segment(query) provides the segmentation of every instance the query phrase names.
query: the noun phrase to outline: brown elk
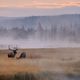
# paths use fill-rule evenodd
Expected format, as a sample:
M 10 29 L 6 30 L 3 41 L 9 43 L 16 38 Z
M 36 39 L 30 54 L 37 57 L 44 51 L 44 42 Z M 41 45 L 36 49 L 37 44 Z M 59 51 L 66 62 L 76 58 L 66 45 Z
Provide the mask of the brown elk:
M 22 52 L 19 57 L 16 58 L 18 59 L 26 58 L 26 52 Z

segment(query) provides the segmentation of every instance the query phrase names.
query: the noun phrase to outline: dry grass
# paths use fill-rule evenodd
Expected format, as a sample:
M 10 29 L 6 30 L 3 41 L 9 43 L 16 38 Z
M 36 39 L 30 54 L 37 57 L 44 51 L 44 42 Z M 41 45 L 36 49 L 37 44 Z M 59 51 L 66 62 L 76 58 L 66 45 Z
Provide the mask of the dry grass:
M 58 49 L 54 48 L 56 49 L 23 49 L 18 52 L 19 53 L 25 51 L 27 54 L 27 58 L 25 59 L 21 59 L 17 60 L 16 58 L 12 59 L 9 59 L 7 56 L 8 50 L 0 50 L 0 75 L 5 75 L 9 74 L 10 75 L 18 73 L 37 73 L 42 71 L 44 72 L 48 71 L 51 72 L 68 74 L 80 74 L 80 63 L 79 65 L 80 61 L 80 48 L 56 48 Z M 18 56 L 21 54 L 16 55 Z
M 31 65 L 25 62 L 27 61 L 24 59 L 18 60 L 15 58 L 9 58 L 7 57 L 7 53 L 5 53 L 9 51 L 1 51 L 0 56 L 0 74 L 2 75 L 3 74 L 4 75 L 9 74 L 13 74 L 21 72 L 29 72 L 34 73 L 39 71 L 40 70 L 39 67 L 34 65 L 34 66 Z

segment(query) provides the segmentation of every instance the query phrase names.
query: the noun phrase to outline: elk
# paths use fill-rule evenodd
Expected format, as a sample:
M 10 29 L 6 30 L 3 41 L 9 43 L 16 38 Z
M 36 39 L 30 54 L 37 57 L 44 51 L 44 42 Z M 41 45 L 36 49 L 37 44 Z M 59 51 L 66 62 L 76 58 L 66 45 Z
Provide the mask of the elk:
M 17 53 L 18 48 L 17 50 L 17 48 L 11 49 L 9 46 L 9 50 L 13 52 L 8 53 L 8 58 L 14 58 Z
M 26 52 L 22 52 L 19 57 L 16 58 L 18 59 L 26 58 Z

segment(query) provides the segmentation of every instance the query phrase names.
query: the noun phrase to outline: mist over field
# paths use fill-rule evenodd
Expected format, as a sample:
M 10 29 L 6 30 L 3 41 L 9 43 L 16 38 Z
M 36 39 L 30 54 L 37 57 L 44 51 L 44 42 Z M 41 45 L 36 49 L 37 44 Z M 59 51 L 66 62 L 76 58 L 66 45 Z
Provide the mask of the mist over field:
M 9 45 L 13 46 L 17 46 L 23 48 L 51 48 L 55 47 L 53 48 L 60 47 L 80 47 L 80 19 L 80 15 L 78 14 L 69 14 L 71 15 L 66 15 L 50 16 L 40 16 L 24 17 L 13 17 L 15 18 L 9 17 L 0 17 L 0 48 L 8 48 Z

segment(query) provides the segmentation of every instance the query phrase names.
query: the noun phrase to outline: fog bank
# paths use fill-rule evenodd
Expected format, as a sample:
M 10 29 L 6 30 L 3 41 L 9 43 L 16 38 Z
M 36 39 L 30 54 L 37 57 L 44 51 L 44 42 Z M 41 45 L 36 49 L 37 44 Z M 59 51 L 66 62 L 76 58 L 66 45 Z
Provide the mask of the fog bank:
M 26 39 L 14 40 L 10 38 L 4 38 L 0 39 L 0 49 L 8 49 L 9 45 L 11 47 L 26 48 L 56 48 L 69 47 L 73 47 L 71 48 L 76 47 L 80 47 L 80 44 L 78 43 L 76 43 L 68 41 L 62 41 L 58 40 L 54 41 L 56 40 L 52 41 L 48 40 L 43 41 L 36 39 L 27 39 L 29 40 Z

